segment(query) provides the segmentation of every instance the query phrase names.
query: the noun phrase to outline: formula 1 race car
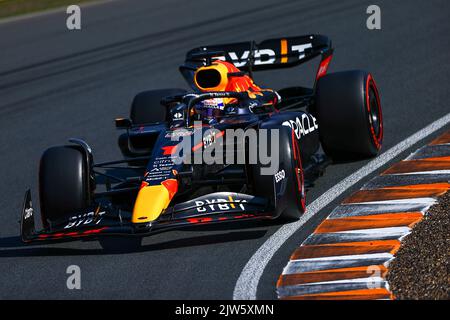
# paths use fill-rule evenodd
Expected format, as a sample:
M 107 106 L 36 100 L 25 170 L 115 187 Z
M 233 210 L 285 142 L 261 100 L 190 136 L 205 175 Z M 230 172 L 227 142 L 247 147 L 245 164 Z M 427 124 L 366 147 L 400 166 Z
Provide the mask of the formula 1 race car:
M 306 209 L 305 192 L 322 173 L 329 161 L 376 156 L 381 148 L 383 134 L 382 115 L 378 90 L 371 74 L 364 71 L 348 71 L 326 74 L 333 52 L 330 40 L 321 34 L 304 36 L 267 40 L 260 43 L 247 42 L 199 47 L 188 52 L 180 71 L 192 88 L 190 92 L 183 89 L 150 90 L 139 93 L 133 100 L 129 118 L 116 118 L 116 127 L 123 130 L 118 142 L 125 159 L 100 163 L 94 162 L 91 147 L 80 139 L 69 139 L 70 144 L 47 149 L 41 157 L 39 172 L 39 194 L 43 229 L 36 232 L 30 190 L 26 192 L 21 221 L 21 237 L 24 242 L 66 240 L 83 238 L 97 239 L 107 248 L 107 238 L 133 239 L 137 245 L 144 236 L 173 228 L 214 223 L 258 219 L 280 219 L 287 221 L 297 220 Z M 259 87 L 253 82 L 253 72 L 294 66 L 321 56 L 313 88 L 291 87 L 276 91 Z

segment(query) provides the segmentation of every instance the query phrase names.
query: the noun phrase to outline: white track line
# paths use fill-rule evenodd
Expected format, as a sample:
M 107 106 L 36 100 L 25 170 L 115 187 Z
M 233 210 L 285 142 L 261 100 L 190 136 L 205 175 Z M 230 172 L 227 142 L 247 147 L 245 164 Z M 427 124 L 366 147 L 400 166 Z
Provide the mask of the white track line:
M 428 171 L 423 171 L 413 172 L 401 173 L 389 174 L 392 175 L 412 175 L 416 174 L 429 175 L 448 174 L 450 174 L 450 170 L 435 170 L 431 171 L 432 170 Z M 417 160 L 421 160 L 423 159 L 419 159 Z
M 289 238 L 310 219 L 322 209 L 342 194 L 350 187 L 388 162 L 413 145 L 446 125 L 450 122 L 450 112 L 448 114 L 432 123 L 388 150 L 351 175 L 346 178 L 324 193 L 308 206 L 306 212 L 298 221 L 284 225 L 269 238 L 264 243 L 253 255 L 244 267 L 236 283 L 233 295 L 233 300 L 255 300 L 257 297 L 257 290 L 260 279 L 267 265 L 277 251 L 285 242 Z
M 379 205 L 391 205 L 400 204 L 409 205 L 413 204 L 416 205 L 418 204 L 430 206 L 436 203 L 437 201 L 436 199 L 429 197 L 424 197 L 420 198 L 411 198 L 399 199 L 385 200 L 373 201 L 359 202 L 351 203 L 350 205 L 374 205 L 372 206 Z M 343 204 L 345 206 L 350 204 Z

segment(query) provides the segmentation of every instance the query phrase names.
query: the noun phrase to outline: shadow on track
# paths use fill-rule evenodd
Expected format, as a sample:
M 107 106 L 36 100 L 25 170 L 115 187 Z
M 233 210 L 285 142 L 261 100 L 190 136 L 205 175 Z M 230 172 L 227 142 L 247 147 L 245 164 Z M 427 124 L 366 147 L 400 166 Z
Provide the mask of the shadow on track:
M 201 246 L 229 242 L 262 238 L 266 234 L 267 230 L 257 230 L 253 231 L 246 231 L 222 233 L 223 234 L 204 235 L 195 237 L 191 237 L 143 245 L 139 249 L 126 252 L 118 252 L 116 253 L 108 252 L 102 249 L 81 249 L 41 246 L 30 246 L 22 243 L 20 237 L 10 237 L 0 238 L 0 258 L 15 257 L 59 256 L 70 256 L 93 255 L 116 254 L 122 254 L 140 252 L 147 252 L 188 247 Z

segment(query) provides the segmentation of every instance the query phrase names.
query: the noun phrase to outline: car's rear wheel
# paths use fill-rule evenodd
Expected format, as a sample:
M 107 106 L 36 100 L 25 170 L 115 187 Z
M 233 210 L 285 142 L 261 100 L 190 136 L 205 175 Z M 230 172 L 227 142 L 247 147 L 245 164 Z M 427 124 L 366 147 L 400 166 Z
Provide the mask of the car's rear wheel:
M 47 149 L 44 153 L 41 158 L 39 170 L 39 189 L 42 221 L 45 228 L 52 222 L 65 217 L 89 206 L 92 198 L 88 159 L 84 152 L 80 147 L 74 146 L 58 146 Z
M 251 173 L 253 184 L 253 191 L 254 195 L 264 197 L 270 200 L 275 209 L 275 215 L 281 219 L 286 221 L 299 219 L 306 209 L 306 198 L 303 171 L 298 143 L 292 129 L 285 126 L 278 126 L 280 127 L 270 128 L 267 133 L 268 139 L 268 145 L 267 150 L 271 150 L 272 140 L 271 130 L 278 130 L 279 134 L 278 167 L 272 174 L 268 175 L 262 174 L 261 170 L 264 166 L 260 164 L 251 165 Z M 279 198 L 275 195 L 279 193 Z
M 167 121 L 167 110 L 165 106 L 161 105 L 161 100 L 165 97 L 178 95 L 185 94 L 187 90 L 181 89 L 173 88 L 171 89 L 151 90 L 142 92 L 136 95 L 133 100 L 131 107 L 130 114 L 130 119 L 134 125 L 140 125 L 152 123 L 156 123 L 163 122 Z
M 326 153 L 335 159 L 342 159 L 356 156 L 369 157 L 376 156 L 381 148 L 383 136 L 383 126 L 381 105 L 378 90 L 372 75 L 364 71 L 355 70 L 328 74 L 318 81 L 316 95 L 316 109 L 318 120 L 321 143 Z

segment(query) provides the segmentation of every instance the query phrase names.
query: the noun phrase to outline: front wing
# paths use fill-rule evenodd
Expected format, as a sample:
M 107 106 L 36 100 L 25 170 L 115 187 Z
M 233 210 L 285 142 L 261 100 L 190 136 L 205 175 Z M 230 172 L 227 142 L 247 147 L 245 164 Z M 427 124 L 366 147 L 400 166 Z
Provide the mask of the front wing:
M 192 200 L 170 208 L 155 221 L 141 224 L 132 223 L 130 217 L 120 210 L 109 206 L 90 208 L 83 212 L 57 222 L 45 230 L 36 231 L 34 216 L 35 212 L 32 205 L 31 192 L 27 190 L 24 201 L 21 217 L 21 238 L 24 243 L 47 241 L 68 241 L 80 239 L 93 239 L 103 236 L 146 236 L 172 229 L 192 226 L 235 221 L 239 220 L 272 219 L 276 218 L 266 199 L 251 196 L 243 194 L 229 193 L 224 192 L 205 196 L 202 199 L 213 198 L 218 194 L 229 197 L 238 195 L 253 200 L 245 203 L 231 201 L 221 202 L 222 206 L 228 205 L 234 208 L 233 210 L 223 210 L 217 209 L 213 212 L 204 209 L 208 207 L 207 201 L 202 206 Z M 201 208 L 203 210 L 195 210 Z

